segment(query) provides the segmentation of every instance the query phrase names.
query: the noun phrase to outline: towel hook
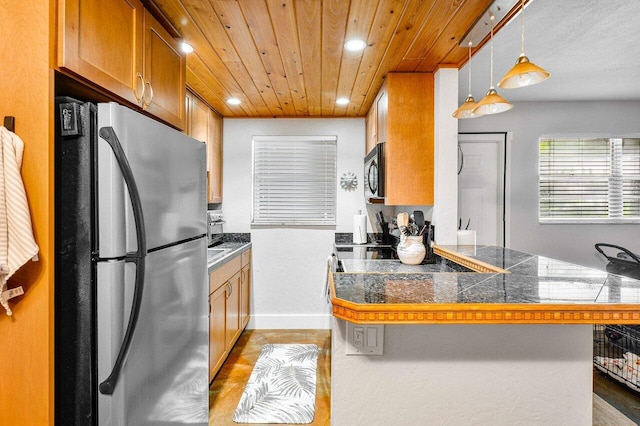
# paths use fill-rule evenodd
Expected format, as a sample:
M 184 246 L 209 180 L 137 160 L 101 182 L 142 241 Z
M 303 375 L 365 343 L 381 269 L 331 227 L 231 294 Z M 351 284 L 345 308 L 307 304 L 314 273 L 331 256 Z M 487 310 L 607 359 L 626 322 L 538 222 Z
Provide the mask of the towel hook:
M 5 116 L 4 119 L 4 127 L 11 132 L 14 132 L 15 130 L 15 117 L 11 116 Z

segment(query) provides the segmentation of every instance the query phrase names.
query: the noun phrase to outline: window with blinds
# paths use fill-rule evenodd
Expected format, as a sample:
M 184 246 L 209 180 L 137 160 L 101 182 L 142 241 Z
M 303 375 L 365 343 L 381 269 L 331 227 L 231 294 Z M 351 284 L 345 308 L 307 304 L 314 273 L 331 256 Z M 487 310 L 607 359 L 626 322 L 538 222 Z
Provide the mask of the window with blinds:
M 337 172 L 337 136 L 253 136 L 253 180 L 252 225 L 336 225 Z
M 540 138 L 539 143 L 539 218 L 541 223 L 628 222 L 640 221 L 640 138 L 581 138 L 563 137 L 561 138 Z

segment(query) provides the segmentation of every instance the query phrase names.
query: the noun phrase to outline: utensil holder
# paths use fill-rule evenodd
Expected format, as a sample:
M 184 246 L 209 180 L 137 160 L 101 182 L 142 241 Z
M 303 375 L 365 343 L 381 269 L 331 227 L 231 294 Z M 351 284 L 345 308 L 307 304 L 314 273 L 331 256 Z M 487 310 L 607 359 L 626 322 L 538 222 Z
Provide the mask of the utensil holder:
M 403 236 L 400 237 L 400 242 L 397 247 L 397 251 L 398 257 L 403 264 L 413 265 L 417 265 L 421 263 L 425 257 L 426 253 L 426 249 L 423 243 L 423 236 Z

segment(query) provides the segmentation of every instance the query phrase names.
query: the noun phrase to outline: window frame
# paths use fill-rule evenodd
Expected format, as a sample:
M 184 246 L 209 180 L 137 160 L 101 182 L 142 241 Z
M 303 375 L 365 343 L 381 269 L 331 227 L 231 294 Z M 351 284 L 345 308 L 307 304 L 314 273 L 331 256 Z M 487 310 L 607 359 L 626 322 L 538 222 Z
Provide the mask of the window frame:
M 338 139 L 337 135 L 288 135 L 284 136 L 272 135 L 253 135 L 252 140 L 252 179 L 251 198 L 250 225 L 253 227 L 272 227 L 276 226 L 289 227 L 335 227 L 337 223 L 337 167 L 338 159 L 337 155 L 338 147 Z M 256 218 L 256 143 L 280 142 L 301 143 L 319 141 L 330 142 L 333 147 L 333 170 L 328 170 L 325 176 L 331 180 L 325 184 L 325 188 L 331 188 L 333 200 L 333 209 L 328 219 L 319 218 L 310 220 L 283 219 Z
M 537 189 L 538 211 L 538 221 L 540 225 L 567 224 L 573 224 L 577 225 L 588 224 L 640 224 L 640 216 L 626 217 L 613 217 L 591 218 L 570 217 L 566 218 L 552 217 L 545 217 L 541 216 L 541 189 L 542 177 L 540 168 L 541 164 L 541 158 L 540 145 L 543 140 L 556 139 L 609 139 L 609 148 L 611 148 L 611 140 L 616 139 L 640 139 L 640 133 L 621 134 L 583 133 L 580 134 L 543 134 L 538 139 L 537 149 L 538 157 L 537 170 L 538 174 Z M 606 178 L 608 182 L 612 175 L 610 173 Z M 607 199 L 610 200 L 611 194 L 608 193 Z M 613 168 L 609 167 L 610 171 Z

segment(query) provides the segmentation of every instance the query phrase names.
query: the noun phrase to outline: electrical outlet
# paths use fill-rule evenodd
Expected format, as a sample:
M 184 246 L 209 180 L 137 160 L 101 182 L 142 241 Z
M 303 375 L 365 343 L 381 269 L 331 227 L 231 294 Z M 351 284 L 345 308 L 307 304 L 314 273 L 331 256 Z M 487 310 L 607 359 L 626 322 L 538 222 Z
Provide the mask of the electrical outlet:
M 347 328 L 346 349 L 345 353 L 348 355 L 383 355 L 384 331 L 384 325 L 368 325 L 354 324 L 347 321 Z
M 364 333 L 364 328 L 362 327 L 354 327 L 353 334 L 353 343 L 355 347 L 362 348 L 364 345 L 365 336 Z

